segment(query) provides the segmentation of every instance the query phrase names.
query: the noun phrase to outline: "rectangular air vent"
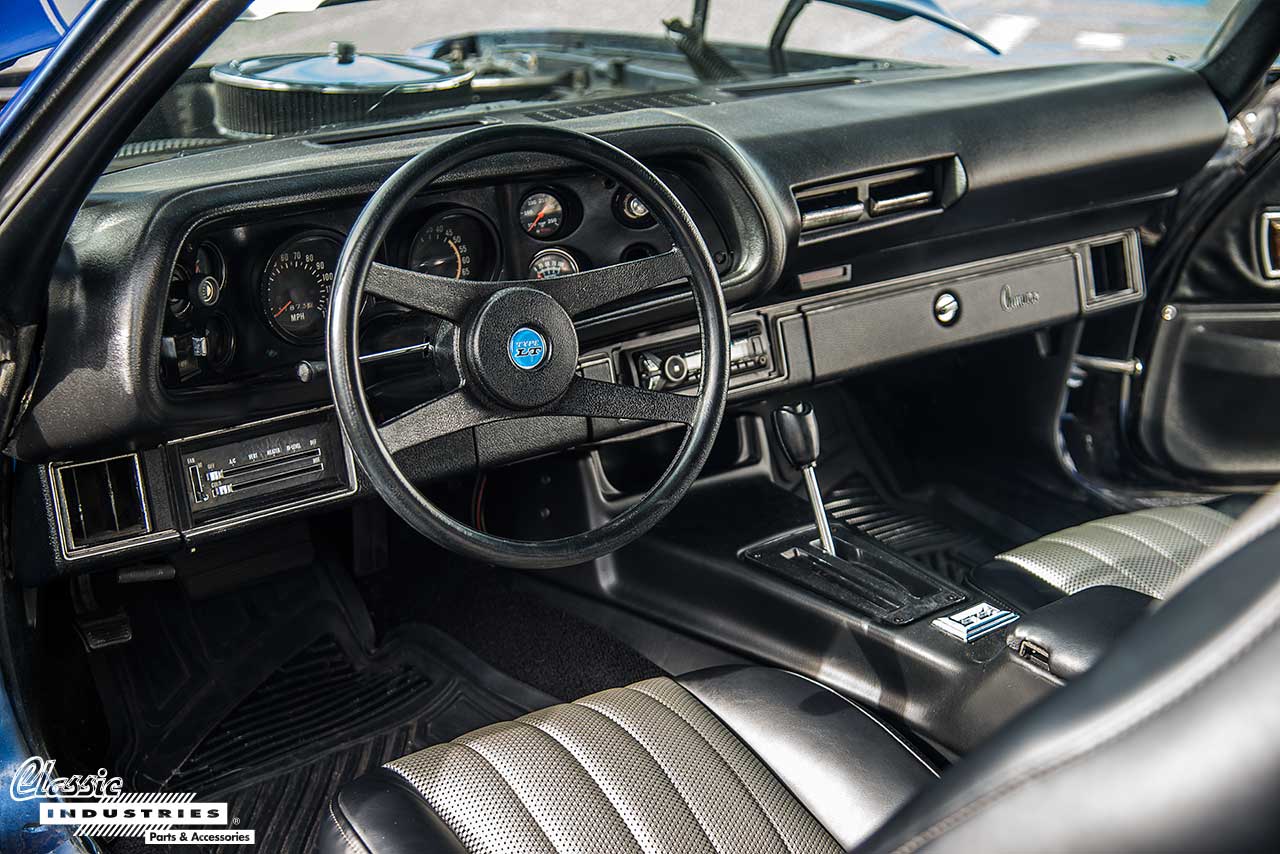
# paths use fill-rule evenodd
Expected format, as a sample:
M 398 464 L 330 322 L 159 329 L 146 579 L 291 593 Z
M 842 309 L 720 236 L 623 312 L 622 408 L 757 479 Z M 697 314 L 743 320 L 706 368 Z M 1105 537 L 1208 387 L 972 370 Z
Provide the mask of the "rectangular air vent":
M 54 468 L 54 483 L 67 552 L 102 546 L 149 534 L 151 527 L 141 466 L 137 454 L 129 454 L 107 460 L 58 466 Z
M 852 180 L 798 190 L 795 194 L 801 217 L 801 233 L 820 230 L 838 225 L 856 222 L 862 219 L 867 211 L 861 195 L 864 188 L 860 181 Z
M 868 186 L 868 213 L 872 218 L 883 217 L 935 206 L 939 194 L 936 177 L 930 168 L 921 166 L 897 171 L 872 178 Z
M 672 92 L 668 93 L 649 93 L 628 97 L 566 104 L 527 112 L 527 116 L 535 121 L 546 122 L 607 115 L 643 109 L 658 108 L 675 108 L 710 105 L 715 102 L 696 94 L 685 92 Z
M 1086 293 L 1086 310 L 1133 301 L 1142 297 L 1144 290 L 1136 236 L 1132 233 L 1094 239 L 1088 247 L 1088 273 Z
M 956 201 L 966 190 L 965 173 L 957 157 L 947 157 L 886 171 L 863 174 L 796 188 L 795 197 L 801 220 L 801 242 L 835 236 L 876 224 L 940 211 Z

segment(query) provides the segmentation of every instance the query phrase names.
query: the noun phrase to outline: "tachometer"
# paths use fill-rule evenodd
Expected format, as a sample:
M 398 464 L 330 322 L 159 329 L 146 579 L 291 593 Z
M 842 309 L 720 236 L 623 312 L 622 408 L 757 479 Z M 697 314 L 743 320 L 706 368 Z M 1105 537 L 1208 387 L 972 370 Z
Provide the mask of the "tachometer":
M 491 280 L 496 271 L 498 256 L 490 228 L 475 215 L 462 211 L 449 211 L 432 216 L 417 232 L 410 245 L 408 261 L 409 268 L 415 271 L 451 278 L 474 280 Z
M 284 339 L 296 343 L 314 343 L 323 337 L 329 291 L 340 250 L 337 240 L 325 234 L 299 235 L 277 248 L 268 260 L 262 283 L 262 307 L 269 325 Z

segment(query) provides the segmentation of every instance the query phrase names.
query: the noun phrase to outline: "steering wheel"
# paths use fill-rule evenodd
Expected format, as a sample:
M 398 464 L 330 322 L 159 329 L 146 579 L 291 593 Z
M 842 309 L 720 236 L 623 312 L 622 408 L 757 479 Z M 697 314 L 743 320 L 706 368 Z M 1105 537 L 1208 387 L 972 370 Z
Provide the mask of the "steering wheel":
M 550 127 L 501 125 L 475 129 L 419 154 L 400 167 L 370 198 L 349 234 L 336 269 L 328 308 L 327 347 L 330 385 L 344 433 L 369 483 L 406 523 L 441 546 L 477 560 L 520 568 L 552 568 L 584 562 L 607 554 L 639 538 L 671 511 L 698 475 L 709 454 L 724 411 L 728 382 L 728 319 L 715 267 L 695 224 L 676 196 L 652 171 L 618 148 L 586 134 Z M 556 278 L 498 282 L 475 282 L 413 272 L 375 262 L 375 253 L 408 203 L 443 176 L 481 157 L 532 152 L 567 158 L 587 166 L 635 192 L 673 239 L 673 249 L 647 258 Z M 640 501 L 599 527 L 559 539 L 535 541 L 500 538 L 460 523 L 426 498 L 405 476 L 393 455 L 445 435 L 496 421 L 549 415 L 624 419 L 685 424 L 685 437 L 661 478 Z M 578 376 L 579 344 L 573 318 L 596 307 L 683 279 L 690 283 L 698 312 L 703 366 L 695 395 L 665 393 Z M 452 362 L 462 380 L 456 389 L 380 424 L 372 414 L 361 375 L 359 306 L 365 293 L 445 319 L 458 329 L 437 355 Z

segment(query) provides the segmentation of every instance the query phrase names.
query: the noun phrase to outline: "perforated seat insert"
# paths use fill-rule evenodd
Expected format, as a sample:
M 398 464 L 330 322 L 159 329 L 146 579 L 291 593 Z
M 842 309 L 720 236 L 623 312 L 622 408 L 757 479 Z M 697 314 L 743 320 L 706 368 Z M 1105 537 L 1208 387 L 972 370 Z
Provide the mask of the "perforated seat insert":
M 512 852 L 600 852 L 663 852 L 840 854 L 834 839 L 740 740 L 686 690 L 670 679 L 658 678 L 603 692 L 491 726 L 389 763 L 386 767 L 406 778 L 470 851 L 508 854 Z

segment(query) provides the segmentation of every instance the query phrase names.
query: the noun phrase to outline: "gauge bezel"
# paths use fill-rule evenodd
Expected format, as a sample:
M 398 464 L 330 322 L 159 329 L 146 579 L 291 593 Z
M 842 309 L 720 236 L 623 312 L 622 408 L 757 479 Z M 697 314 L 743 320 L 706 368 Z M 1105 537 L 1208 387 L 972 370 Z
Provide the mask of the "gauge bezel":
M 192 266 L 189 272 L 193 281 L 206 278 L 213 278 L 217 280 L 220 288 L 227 284 L 228 270 L 226 256 L 219 244 L 209 238 L 198 243 L 192 256 Z M 219 275 L 206 274 L 197 278 L 195 267 L 201 250 L 211 250 L 210 254 L 216 258 Z
M 292 235 L 276 245 L 263 259 L 258 279 L 258 304 L 259 314 L 271 332 L 285 342 L 298 346 L 312 346 L 323 341 L 325 336 L 323 324 L 317 336 L 300 336 L 281 327 L 271 313 L 268 290 L 268 274 L 273 260 L 296 244 L 315 239 L 324 239 L 333 243 L 335 247 L 334 268 L 341 253 L 346 238 L 338 232 L 327 229 L 310 229 Z M 321 313 L 327 316 L 328 291 L 325 289 L 321 305 Z
M 484 277 L 471 279 L 463 281 L 496 281 L 501 277 L 504 267 L 504 247 L 497 230 L 491 219 L 481 211 L 469 206 L 454 204 L 436 206 L 423 210 L 419 225 L 411 231 L 402 244 L 403 248 L 402 261 L 406 269 L 412 269 L 412 260 L 413 248 L 420 234 L 429 226 L 438 220 L 451 215 L 465 216 L 475 221 L 482 227 L 489 244 L 488 248 L 492 255 L 487 273 Z
M 528 267 L 528 275 L 530 279 L 538 279 L 533 270 L 539 259 L 549 255 L 562 256 L 568 259 L 573 268 L 571 272 L 564 275 L 572 275 L 582 271 L 582 263 L 573 251 L 563 245 L 542 249 L 531 258 Z
M 582 202 L 574 191 L 558 185 L 538 184 L 526 188 L 515 197 L 516 203 L 514 214 L 515 227 L 525 238 L 540 244 L 549 244 L 564 240 L 572 235 L 582 223 L 583 215 Z M 522 214 L 525 204 L 531 197 L 543 193 L 550 195 L 557 199 L 562 209 L 562 223 L 555 233 L 545 237 L 536 235 L 527 230 L 524 224 Z

